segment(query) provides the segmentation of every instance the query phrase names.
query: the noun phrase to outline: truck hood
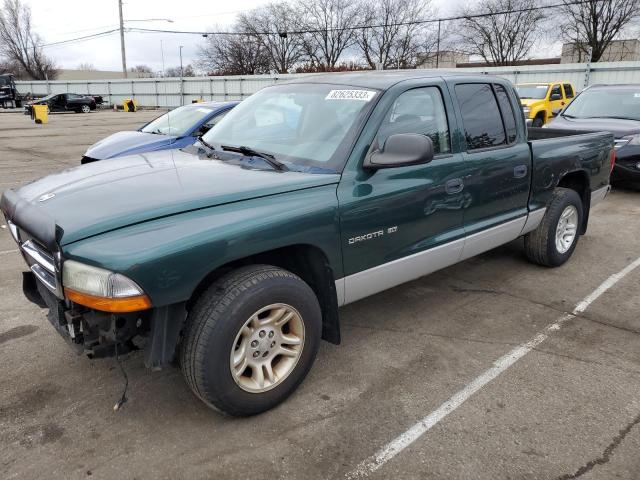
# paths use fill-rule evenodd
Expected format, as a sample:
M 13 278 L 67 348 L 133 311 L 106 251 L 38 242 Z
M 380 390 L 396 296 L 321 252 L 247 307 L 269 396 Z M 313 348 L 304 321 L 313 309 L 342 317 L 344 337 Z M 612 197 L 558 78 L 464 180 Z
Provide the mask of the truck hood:
M 620 138 L 624 136 L 640 133 L 640 121 L 609 118 L 569 118 L 561 115 L 556 117 L 546 125 L 550 128 L 557 128 L 590 131 L 600 131 L 609 132 L 613 134 L 615 138 Z
M 229 163 L 177 150 L 167 150 L 158 152 L 117 158 L 106 162 L 94 162 L 51 175 L 24 186 L 15 192 L 26 204 L 26 208 L 35 207 L 54 221 L 63 230 L 58 243 L 65 245 L 85 238 L 130 225 L 193 210 L 270 195 L 335 183 L 339 181 L 339 174 L 322 174 L 254 168 L 245 164 Z
M 118 156 L 137 153 L 140 151 L 150 151 L 170 145 L 177 137 L 173 136 L 161 135 L 136 131 L 122 131 L 114 134 L 94 144 L 88 148 L 84 155 L 86 157 L 97 160 L 102 160 Z

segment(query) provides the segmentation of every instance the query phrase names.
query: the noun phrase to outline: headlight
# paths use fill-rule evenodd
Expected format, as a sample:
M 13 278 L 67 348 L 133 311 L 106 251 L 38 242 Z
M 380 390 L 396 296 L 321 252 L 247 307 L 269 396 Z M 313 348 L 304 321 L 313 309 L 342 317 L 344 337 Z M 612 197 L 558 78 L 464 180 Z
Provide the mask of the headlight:
M 523 107 L 523 110 L 525 117 L 528 117 L 530 113 L 531 110 L 530 107 Z
M 6 221 L 12 236 L 17 243 L 20 243 L 18 229 L 15 224 L 14 224 L 10 221 Z
M 618 149 L 626 145 L 640 145 L 640 134 L 634 134 L 636 135 L 631 135 L 620 138 L 615 140 L 615 148 Z
M 138 311 L 151 308 L 151 300 L 135 282 L 123 275 L 100 268 L 87 265 L 71 260 L 66 260 L 63 265 L 62 281 L 66 297 L 73 302 L 96 310 L 119 313 Z

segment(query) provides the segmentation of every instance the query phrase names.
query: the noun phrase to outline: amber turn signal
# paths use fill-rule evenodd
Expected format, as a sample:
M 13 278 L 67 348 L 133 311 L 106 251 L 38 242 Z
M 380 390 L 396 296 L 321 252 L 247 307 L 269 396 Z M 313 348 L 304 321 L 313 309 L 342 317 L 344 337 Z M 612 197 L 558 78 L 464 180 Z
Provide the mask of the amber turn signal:
M 123 313 L 139 311 L 148 309 L 152 307 L 151 302 L 147 295 L 141 295 L 117 298 L 108 298 L 95 296 L 73 290 L 74 289 L 64 288 L 65 294 L 68 299 L 73 302 L 96 310 L 113 313 Z

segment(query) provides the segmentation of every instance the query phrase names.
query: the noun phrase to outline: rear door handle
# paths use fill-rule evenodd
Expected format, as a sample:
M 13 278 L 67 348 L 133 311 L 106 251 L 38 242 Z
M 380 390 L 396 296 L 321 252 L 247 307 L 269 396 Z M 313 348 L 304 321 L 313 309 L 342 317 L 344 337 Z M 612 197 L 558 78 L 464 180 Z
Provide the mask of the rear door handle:
M 519 166 L 515 166 L 513 171 L 514 173 L 514 178 L 522 178 L 526 176 L 527 174 L 528 169 L 526 165 L 517 165 Z
M 459 193 L 463 190 L 464 186 L 463 180 L 460 178 L 456 178 L 454 179 L 448 180 L 445 184 L 445 190 L 447 194 L 455 194 Z

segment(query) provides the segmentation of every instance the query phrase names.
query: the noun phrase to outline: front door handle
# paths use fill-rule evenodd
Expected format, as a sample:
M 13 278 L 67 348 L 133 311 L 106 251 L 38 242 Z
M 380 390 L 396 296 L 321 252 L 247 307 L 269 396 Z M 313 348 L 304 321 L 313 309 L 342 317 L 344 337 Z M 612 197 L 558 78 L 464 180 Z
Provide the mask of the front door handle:
M 448 180 L 445 184 L 445 190 L 447 194 L 455 194 L 459 193 L 463 190 L 464 186 L 463 180 L 460 178 L 456 178 L 454 179 Z
M 527 174 L 528 169 L 526 165 L 519 165 L 514 167 L 513 174 L 514 174 L 514 178 L 524 178 Z

